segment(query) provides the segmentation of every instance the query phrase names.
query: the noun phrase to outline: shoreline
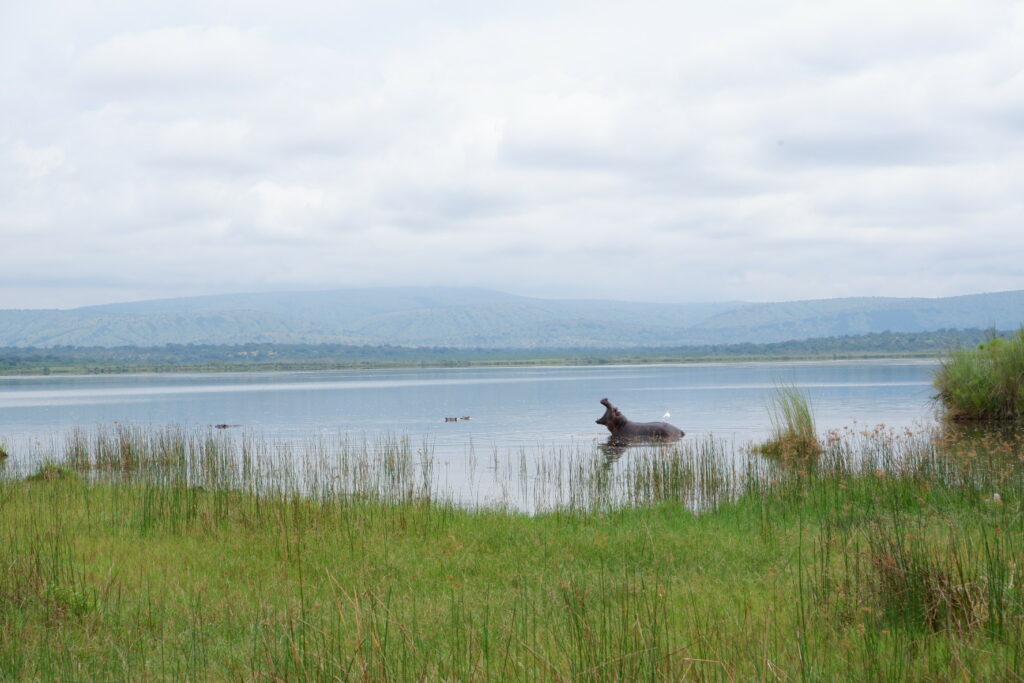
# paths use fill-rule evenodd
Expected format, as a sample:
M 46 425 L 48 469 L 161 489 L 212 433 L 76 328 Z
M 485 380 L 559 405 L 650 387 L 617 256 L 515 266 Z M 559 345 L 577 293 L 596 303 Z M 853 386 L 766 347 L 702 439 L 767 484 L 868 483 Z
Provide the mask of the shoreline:
M 790 362 L 902 360 L 940 360 L 942 352 L 922 351 L 899 353 L 880 353 L 764 354 L 747 354 L 655 355 L 647 357 L 625 354 L 621 356 L 609 355 L 558 357 L 475 359 L 377 361 L 371 360 L 349 361 L 290 361 L 235 363 L 196 363 L 182 364 L 160 363 L 78 363 L 62 365 L 33 365 L 22 368 L 0 368 L 0 377 L 23 377 L 158 374 L 208 374 L 350 370 L 421 369 L 566 367 L 680 365 L 715 363 Z
M 923 359 L 938 360 L 959 349 L 975 348 L 997 336 L 1008 337 L 1013 333 L 974 329 L 924 332 L 888 332 L 758 343 L 727 343 L 657 346 L 609 347 L 573 347 L 539 346 L 534 348 L 410 347 L 382 345 L 242 343 L 229 345 L 196 343 L 155 346 L 79 347 L 69 346 L 35 347 L 0 347 L 0 376 L 260 372 L 351 370 L 594 366 L 717 363 Z

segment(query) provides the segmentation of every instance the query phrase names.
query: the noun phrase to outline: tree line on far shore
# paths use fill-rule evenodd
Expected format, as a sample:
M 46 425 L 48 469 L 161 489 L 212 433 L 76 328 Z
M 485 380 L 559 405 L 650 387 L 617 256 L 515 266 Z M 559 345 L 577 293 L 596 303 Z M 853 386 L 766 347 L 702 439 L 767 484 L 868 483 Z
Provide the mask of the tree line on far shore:
M 142 370 L 278 368 L 290 367 L 395 366 L 457 366 L 491 364 L 563 363 L 568 364 L 647 363 L 717 359 L 796 359 L 800 358 L 917 357 L 938 356 L 950 350 L 974 347 L 993 336 L 1007 336 L 1011 333 L 977 329 L 955 330 L 945 329 L 927 332 L 903 333 L 887 332 L 759 344 L 750 343 L 668 347 L 624 348 L 517 348 L 507 349 L 376 345 L 251 343 L 230 345 L 208 344 L 168 344 L 160 346 L 133 346 L 97 347 L 69 346 L 0 348 L 0 373 L 107 372 Z

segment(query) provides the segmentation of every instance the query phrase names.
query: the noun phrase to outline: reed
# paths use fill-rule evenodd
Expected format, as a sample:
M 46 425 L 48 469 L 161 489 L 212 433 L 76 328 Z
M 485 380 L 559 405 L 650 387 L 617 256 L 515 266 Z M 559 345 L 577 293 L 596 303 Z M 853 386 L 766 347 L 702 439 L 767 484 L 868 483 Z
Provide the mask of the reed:
M 812 411 L 807 396 L 796 386 L 784 385 L 776 388 L 775 392 L 770 396 L 768 409 L 772 426 L 772 433 L 768 440 L 759 446 L 760 452 L 765 456 L 790 463 L 812 463 L 822 452 L 822 447 L 817 435 Z
M 1024 460 L 1019 442 L 992 436 L 966 438 L 932 430 L 844 429 L 824 435 L 815 467 L 794 467 L 709 437 L 669 448 L 629 450 L 614 461 L 597 449 L 556 450 L 540 460 L 496 452 L 477 479 L 507 493 L 483 506 L 464 504 L 445 492 L 429 446 L 398 437 L 370 441 L 312 440 L 301 446 L 277 444 L 253 434 L 230 435 L 207 430 L 114 427 L 75 432 L 42 462 L 14 453 L 0 481 L 0 647 L 0 680 L 240 679 L 557 680 L 941 679 L 1015 680 L 1024 666 L 1024 590 L 1019 567 L 1024 539 Z M 74 475 L 26 480 L 51 466 Z
M 935 397 L 947 418 L 954 421 L 977 420 L 1020 420 L 1024 415 L 1024 328 L 1011 338 L 992 337 L 976 348 L 953 350 L 946 355 L 934 377 Z

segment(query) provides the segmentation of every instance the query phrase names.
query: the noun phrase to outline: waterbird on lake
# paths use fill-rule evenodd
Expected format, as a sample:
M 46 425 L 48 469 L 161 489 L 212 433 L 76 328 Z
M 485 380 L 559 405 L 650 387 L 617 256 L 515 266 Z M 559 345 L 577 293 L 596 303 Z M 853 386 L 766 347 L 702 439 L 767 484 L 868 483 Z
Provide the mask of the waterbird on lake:
M 670 418 L 671 416 L 670 412 L 667 410 L 666 410 L 661 419 L 664 420 L 666 420 Z

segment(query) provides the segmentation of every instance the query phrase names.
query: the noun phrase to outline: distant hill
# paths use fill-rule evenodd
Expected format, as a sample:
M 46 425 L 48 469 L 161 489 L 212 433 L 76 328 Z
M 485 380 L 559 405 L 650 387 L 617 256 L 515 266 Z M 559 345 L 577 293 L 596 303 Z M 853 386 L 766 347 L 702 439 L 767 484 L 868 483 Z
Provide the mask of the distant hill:
M 34 347 L 73 346 L 95 346 L 108 347 L 125 345 L 156 346 L 172 343 L 236 344 L 254 342 L 284 343 L 361 342 L 358 338 L 331 330 L 326 332 L 323 327 L 297 317 L 268 314 L 255 311 L 215 311 L 199 313 L 157 313 L 115 314 L 78 309 L 69 311 L 1 310 L 0 318 L 0 346 Z
M 943 329 L 991 328 L 1002 329 L 1018 329 L 1024 322 L 1024 291 L 1014 291 L 941 298 L 848 298 L 753 304 L 742 306 L 708 317 L 690 331 L 707 335 L 709 342 L 743 337 L 753 333 L 758 338 L 742 340 L 763 343 L 809 338 L 867 334 L 886 331 L 897 332 L 920 332 Z
M 640 303 L 600 300 L 561 300 L 532 298 L 473 288 L 378 288 L 306 292 L 259 293 L 166 299 L 86 307 L 69 310 L 0 310 L 0 346 L 16 347 L 93 346 L 159 346 L 167 344 L 327 343 L 466 348 L 627 348 L 750 343 L 760 344 L 803 339 L 889 332 L 920 332 L 942 329 L 992 328 L 1015 329 L 1024 324 L 1024 290 L 943 298 L 852 298 L 769 303 L 732 302 L 679 304 Z

